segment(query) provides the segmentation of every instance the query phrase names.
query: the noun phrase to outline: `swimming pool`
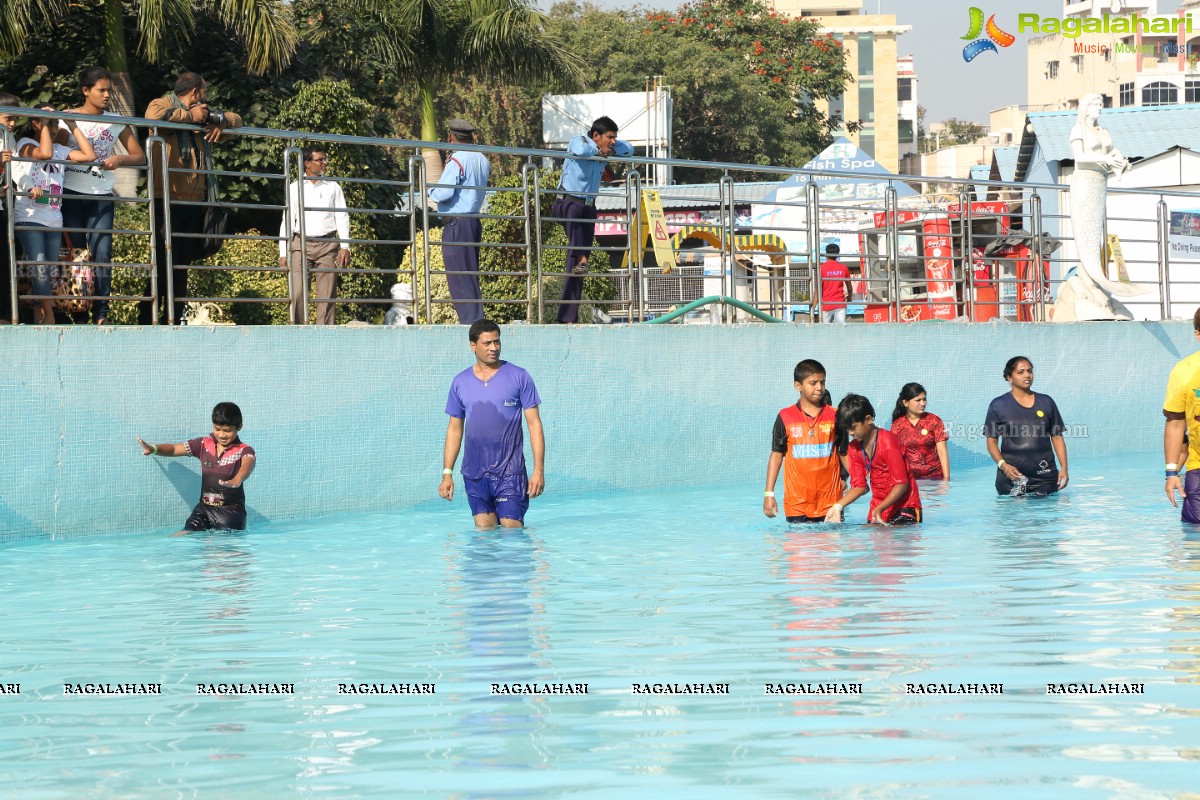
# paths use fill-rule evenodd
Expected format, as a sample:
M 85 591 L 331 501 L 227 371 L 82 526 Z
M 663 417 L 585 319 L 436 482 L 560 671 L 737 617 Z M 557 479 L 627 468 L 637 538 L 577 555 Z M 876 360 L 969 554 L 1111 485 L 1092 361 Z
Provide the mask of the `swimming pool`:
M 526 532 L 476 534 L 461 501 L 404 511 L 261 524 L 245 533 L 167 539 L 162 531 L 11 545 L 2 548 L 0 681 L 20 684 L 20 693 L 0 695 L 0 787 L 19 798 L 230 797 L 931 797 L 1181 797 L 1194 790 L 1200 733 L 1200 533 L 1184 527 L 1162 499 L 1159 457 L 1072 457 L 1070 488 L 1058 498 L 996 499 L 990 469 L 958 470 L 948 494 L 926 491 L 927 522 L 915 528 L 793 527 L 760 516 L 760 482 L 698 488 L 547 495 L 535 502 Z M 162 684 L 158 695 L 66 694 L 64 684 Z M 492 684 L 587 684 L 587 694 L 493 695 Z M 434 694 L 344 694 L 338 684 L 434 684 Z M 1144 685 L 1143 694 L 1047 694 L 1047 684 Z M 861 693 L 767 695 L 766 684 L 861 685 Z M 293 685 L 292 694 L 199 694 L 197 687 L 219 684 Z M 998 684 L 1004 694 L 915 694 L 906 685 Z M 698 685 L 727 693 L 633 694 L 633 685 Z M 854 522 L 866 515 L 862 501 L 850 510 Z

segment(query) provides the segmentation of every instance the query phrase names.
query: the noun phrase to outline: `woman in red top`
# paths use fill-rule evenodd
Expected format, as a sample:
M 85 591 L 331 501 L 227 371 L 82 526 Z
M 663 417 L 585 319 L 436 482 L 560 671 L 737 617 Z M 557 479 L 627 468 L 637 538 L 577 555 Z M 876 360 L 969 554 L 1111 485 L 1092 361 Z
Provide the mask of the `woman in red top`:
M 907 383 L 900 392 L 892 417 L 891 431 L 903 445 L 912 478 L 921 479 L 950 480 L 950 469 L 946 442 L 948 437 L 943 421 L 935 415 L 926 411 L 927 397 L 925 390 L 919 383 Z

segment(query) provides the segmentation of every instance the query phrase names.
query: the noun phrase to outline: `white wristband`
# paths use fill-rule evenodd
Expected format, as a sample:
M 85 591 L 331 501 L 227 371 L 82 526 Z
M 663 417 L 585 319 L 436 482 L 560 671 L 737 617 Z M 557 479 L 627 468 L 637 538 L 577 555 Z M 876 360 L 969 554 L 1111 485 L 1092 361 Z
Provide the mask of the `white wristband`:
M 453 475 L 453 469 L 451 468 L 444 468 L 442 474 L 445 475 Z
M 1003 458 L 997 463 L 997 468 L 1002 470 L 1006 463 L 1006 462 Z
M 839 503 L 834 503 L 831 507 L 831 511 L 835 511 L 840 512 L 844 509 L 843 505 Z
M 776 496 L 775 495 L 774 491 L 765 491 L 764 493 L 764 497 L 767 498 L 773 498 Z
M 1178 464 L 1174 463 L 1168 463 L 1164 466 L 1166 470 L 1171 471 L 1178 470 Z

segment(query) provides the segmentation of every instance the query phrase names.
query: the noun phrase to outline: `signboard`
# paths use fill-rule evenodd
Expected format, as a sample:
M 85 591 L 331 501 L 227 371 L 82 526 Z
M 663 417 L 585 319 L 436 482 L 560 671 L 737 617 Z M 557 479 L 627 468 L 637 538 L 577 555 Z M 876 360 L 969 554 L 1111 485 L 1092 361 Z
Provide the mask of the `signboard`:
M 1200 261 L 1200 210 L 1170 211 L 1169 242 L 1169 254 L 1172 261 L 1181 260 Z

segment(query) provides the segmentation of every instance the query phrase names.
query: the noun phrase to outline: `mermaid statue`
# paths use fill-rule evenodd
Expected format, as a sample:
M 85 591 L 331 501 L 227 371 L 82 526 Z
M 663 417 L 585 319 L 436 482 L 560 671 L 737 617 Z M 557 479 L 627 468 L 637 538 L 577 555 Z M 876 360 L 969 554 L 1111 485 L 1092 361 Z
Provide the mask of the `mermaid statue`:
M 1098 122 L 1103 102 L 1101 94 L 1087 94 L 1080 100 L 1078 118 L 1069 135 L 1075 169 L 1071 179 L 1070 201 L 1072 226 L 1079 262 L 1078 267 L 1061 286 L 1054 307 L 1053 322 L 1132 319 L 1132 315 L 1114 296 L 1131 296 L 1144 294 L 1149 290 L 1133 284 L 1109 281 L 1105 276 L 1102 258 L 1105 243 L 1107 179 L 1110 174 L 1121 175 L 1131 167 L 1128 161 L 1114 146 L 1111 135 Z

